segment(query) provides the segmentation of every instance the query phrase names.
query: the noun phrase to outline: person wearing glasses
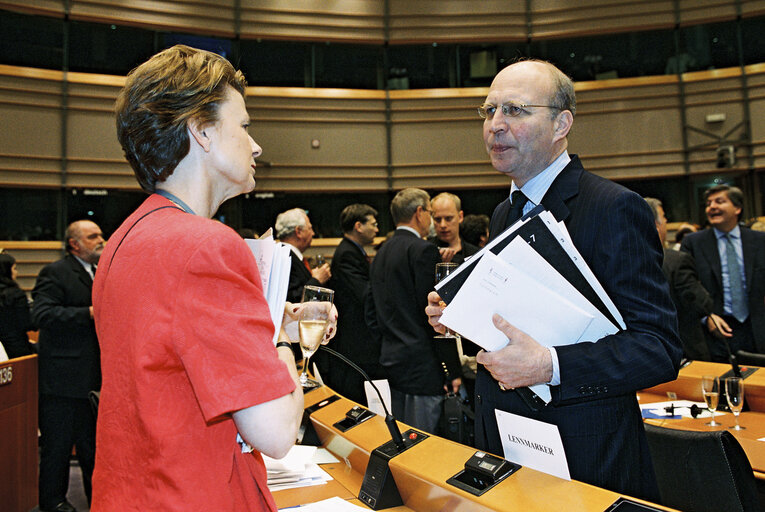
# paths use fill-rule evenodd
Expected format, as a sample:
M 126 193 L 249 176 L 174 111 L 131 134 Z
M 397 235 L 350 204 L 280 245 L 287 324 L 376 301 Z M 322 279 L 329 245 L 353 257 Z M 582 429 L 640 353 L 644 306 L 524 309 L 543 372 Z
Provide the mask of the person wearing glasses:
M 274 330 L 256 262 L 246 243 L 234 230 L 211 218 L 223 202 L 255 188 L 255 159 L 263 151 L 249 134 L 250 118 L 245 103 L 245 77 L 222 56 L 178 44 L 157 54 L 129 73 L 115 105 L 119 141 L 140 185 L 150 195 L 116 231 L 102 255 L 93 288 L 95 321 L 101 348 L 103 383 L 98 412 L 97 445 L 91 510 L 187 511 L 192 510 L 240 511 L 277 510 L 266 484 L 266 470 L 260 453 L 281 459 L 294 444 L 303 411 L 303 396 L 289 342 L 272 343 Z
M 362 368 L 372 379 L 380 377 L 379 363 L 380 347 L 379 340 L 372 336 L 365 322 L 364 305 L 369 289 L 370 258 L 367 253 L 365 247 L 371 245 L 378 232 L 377 210 L 366 204 L 356 204 L 347 205 L 341 212 L 339 219 L 343 237 L 334 252 L 331 263 L 331 278 L 328 286 L 335 291 L 335 304 L 339 312 L 338 333 L 333 341 L 332 348 L 344 355 Z M 334 390 L 357 403 L 366 404 L 364 380 L 359 373 L 350 369 L 348 365 L 333 356 L 320 351 L 313 356 L 325 382 Z
M 448 383 L 434 347 L 432 330 L 424 311 L 428 295 L 435 285 L 435 267 L 442 259 L 436 246 L 424 239 L 429 233 L 432 222 L 431 200 L 427 192 L 416 188 L 408 188 L 398 192 L 391 203 L 390 210 L 396 229 L 393 236 L 383 244 L 372 262 L 370 276 L 371 299 L 367 304 L 367 323 L 375 333 L 377 325 L 381 339 L 380 364 L 390 383 L 392 412 L 397 419 L 411 426 L 435 434 L 441 415 L 442 403 L 446 390 L 457 392 L 461 384 L 461 377 L 455 377 Z
M 508 337 L 508 345 L 498 351 L 478 353 L 479 368 L 476 385 L 476 439 L 478 448 L 494 453 L 503 453 L 495 416 L 495 408 L 558 426 L 572 478 L 620 493 L 651 500 L 660 499 L 635 391 L 676 378 L 682 354 L 674 308 L 662 270 L 662 252 L 650 208 L 640 196 L 615 183 L 585 171 L 577 155 L 569 155 L 567 137 L 574 123 L 575 97 L 572 81 L 549 62 L 529 60 L 512 64 L 498 73 L 479 112 L 483 120 L 483 139 L 494 169 L 509 176 L 511 196 L 495 208 L 489 228 L 492 239 L 519 217 L 540 203 L 567 227 L 574 244 L 620 312 L 627 328 L 611 336 L 548 349 L 495 314 L 494 325 Z M 527 403 L 515 389 L 536 384 L 549 384 L 552 397 L 550 404 Z M 432 292 L 426 310 L 432 325 L 441 332 L 439 296 Z

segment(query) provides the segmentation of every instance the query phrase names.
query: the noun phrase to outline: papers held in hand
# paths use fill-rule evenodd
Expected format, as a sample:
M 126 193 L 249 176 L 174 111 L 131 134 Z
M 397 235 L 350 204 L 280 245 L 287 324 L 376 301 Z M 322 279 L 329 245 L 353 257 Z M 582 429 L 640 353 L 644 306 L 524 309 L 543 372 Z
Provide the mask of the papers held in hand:
M 564 225 L 557 222 L 549 212 L 538 207 L 530 212 L 534 216 L 522 218 L 444 280 L 436 285 L 436 289 L 448 305 L 441 318 L 441 323 L 489 351 L 501 349 L 508 343 L 507 338 L 492 324 L 492 317 L 495 312 L 546 347 L 560 346 L 583 341 L 596 341 L 625 327 L 620 314 L 573 244 Z M 543 384 L 531 387 L 547 403 L 550 399 L 549 386 Z

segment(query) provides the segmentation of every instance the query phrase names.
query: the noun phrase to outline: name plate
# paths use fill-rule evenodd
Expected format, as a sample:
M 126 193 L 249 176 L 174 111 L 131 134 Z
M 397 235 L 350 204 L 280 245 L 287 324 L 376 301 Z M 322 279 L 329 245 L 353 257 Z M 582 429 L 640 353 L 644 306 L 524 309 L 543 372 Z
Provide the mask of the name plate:
M 9 384 L 12 382 L 13 374 L 13 366 L 7 366 L 0 369 L 0 386 Z

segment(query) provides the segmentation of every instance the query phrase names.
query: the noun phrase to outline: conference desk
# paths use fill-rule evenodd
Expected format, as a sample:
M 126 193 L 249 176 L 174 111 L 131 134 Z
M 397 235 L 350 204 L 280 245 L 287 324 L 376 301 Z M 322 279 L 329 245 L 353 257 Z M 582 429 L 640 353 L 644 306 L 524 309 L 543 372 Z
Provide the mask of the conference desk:
M 746 429 L 738 431 L 729 428 L 736 423 L 732 413 L 714 416 L 717 422 L 721 423 L 721 427 L 712 427 L 705 425 L 710 418 L 654 419 L 645 419 L 647 423 L 669 428 L 697 431 L 727 430 L 731 432 L 744 449 L 758 479 L 765 480 L 765 442 L 757 440 L 765 437 L 765 369 L 759 368 L 745 379 L 744 396 L 750 410 L 740 414 L 739 423 Z M 673 399 L 704 402 L 701 390 L 701 380 L 704 375 L 724 376 L 731 369 L 730 365 L 710 362 L 694 361 L 680 370 L 676 380 L 638 392 L 638 398 L 641 403 L 665 402 Z
M 393 512 L 416 511 L 492 511 L 521 510 L 530 512 L 558 510 L 592 512 L 606 510 L 622 495 L 576 481 L 567 481 L 524 467 L 515 472 L 481 496 L 475 496 L 445 482 L 464 468 L 464 463 L 475 453 L 476 449 L 435 436 L 430 436 L 390 460 L 389 466 L 404 505 L 385 509 Z M 273 493 L 279 508 L 314 502 L 334 496 L 338 496 L 364 506 L 358 498 L 372 450 L 391 439 L 383 418 L 376 416 L 344 432 L 340 431 L 332 425 L 346 417 L 346 411 L 357 404 L 340 396 L 338 399 L 312 412 L 310 421 L 322 445 L 341 462 L 321 466 L 335 479 L 324 485 L 279 491 Z M 336 394 L 325 386 L 305 394 L 305 404 L 307 408 L 320 403 Z M 398 423 L 402 433 L 408 429 L 406 425 Z M 668 508 L 652 505 L 661 510 L 673 510 Z

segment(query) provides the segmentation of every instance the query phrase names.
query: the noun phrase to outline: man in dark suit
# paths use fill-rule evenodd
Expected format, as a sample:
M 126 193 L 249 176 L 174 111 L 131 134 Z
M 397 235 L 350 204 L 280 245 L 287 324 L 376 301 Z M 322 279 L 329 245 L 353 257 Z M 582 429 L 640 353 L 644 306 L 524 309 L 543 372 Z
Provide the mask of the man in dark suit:
M 392 201 L 390 209 L 396 228 L 394 235 L 384 244 L 373 260 L 370 276 L 371 297 L 369 314 L 376 320 L 381 336 L 380 363 L 389 381 L 393 414 L 400 420 L 414 427 L 434 433 L 441 414 L 441 404 L 445 391 L 445 375 L 434 350 L 433 331 L 424 312 L 428 295 L 435 283 L 435 265 L 442 260 L 435 245 L 423 239 L 428 233 L 432 222 L 430 199 L 426 191 L 410 188 L 399 191 Z M 459 377 L 450 383 L 455 392 L 461 383 Z
M 717 185 L 706 191 L 706 214 L 711 228 L 687 235 L 682 241 L 681 250 L 688 252 L 694 257 L 701 282 L 710 294 L 714 302 L 713 311 L 724 320 L 717 322 L 714 316 L 707 317 L 706 324 L 712 359 L 721 362 L 728 362 L 728 351 L 746 350 L 752 352 L 765 353 L 765 233 L 755 232 L 738 224 L 743 207 L 743 195 L 740 189 L 725 185 Z
M 678 329 L 683 346 L 684 357 L 693 360 L 710 361 L 710 351 L 702 327 L 701 319 L 712 313 L 713 300 L 699 280 L 694 260 L 688 253 L 665 248 L 663 252 L 664 256 L 662 268 L 669 284 L 671 297 L 677 309 Z M 667 230 L 667 221 L 661 200 L 648 197 L 645 199 L 652 211 L 661 243 L 665 245 Z
M 295 208 L 278 214 L 275 225 L 275 235 L 280 241 L 289 245 L 291 250 L 291 265 L 287 301 L 295 303 L 301 302 L 304 285 L 324 286 L 332 276 L 328 262 L 312 269 L 304 257 L 303 252 L 310 247 L 314 234 L 310 220 L 303 209 Z
M 88 392 L 101 389 L 100 354 L 93 317 L 91 294 L 93 274 L 104 246 L 104 241 L 100 227 L 88 220 L 80 220 L 69 225 L 65 234 L 67 256 L 44 267 L 39 273 L 33 292 L 32 319 L 39 329 L 39 412 L 40 448 L 39 497 L 40 511 L 75 511 L 66 499 L 70 469 L 69 459 L 74 445 L 83 476 L 83 484 L 89 501 L 91 496 L 91 479 L 94 466 L 96 419 L 88 400 Z
M 370 261 L 364 247 L 372 243 L 378 231 L 375 209 L 365 204 L 353 204 L 344 208 L 340 215 L 340 224 L 344 234 L 343 238 L 335 250 L 332 259 L 329 287 L 335 290 L 334 301 L 338 311 L 338 331 L 333 341 L 332 348 L 347 357 L 361 368 L 373 379 L 379 376 L 379 363 L 380 347 L 379 340 L 372 336 L 365 322 L 364 305 L 369 289 Z M 344 363 L 320 351 L 313 357 L 325 383 L 344 396 L 359 403 L 366 403 L 363 378 Z
M 575 91 L 569 78 L 551 64 L 538 61 L 520 61 L 505 68 L 495 78 L 479 114 L 485 118 L 482 135 L 494 168 L 512 178 L 512 196 L 496 208 L 490 226 L 490 236 L 495 237 L 518 217 L 540 203 L 559 221 L 564 221 L 572 241 L 622 315 L 627 328 L 615 334 L 575 344 L 546 348 L 495 314 L 494 325 L 508 337 L 508 346 L 493 352 L 480 352 L 477 356 L 479 367 L 476 386 L 476 439 L 478 447 L 494 453 L 503 453 L 495 415 L 495 408 L 558 426 L 572 478 L 622 493 L 655 500 L 660 497 L 634 391 L 676 378 L 682 352 L 676 329 L 675 312 L 661 268 L 661 249 L 650 211 L 643 198 L 610 181 L 586 172 L 575 155 L 567 155 L 567 138 L 575 113 Z M 521 396 L 527 385 L 548 383 L 553 400 L 547 405 L 533 404 L 533 409 Z M 439 296 L 433 291 L 426 310 L 434 327 L 441 331 Z

